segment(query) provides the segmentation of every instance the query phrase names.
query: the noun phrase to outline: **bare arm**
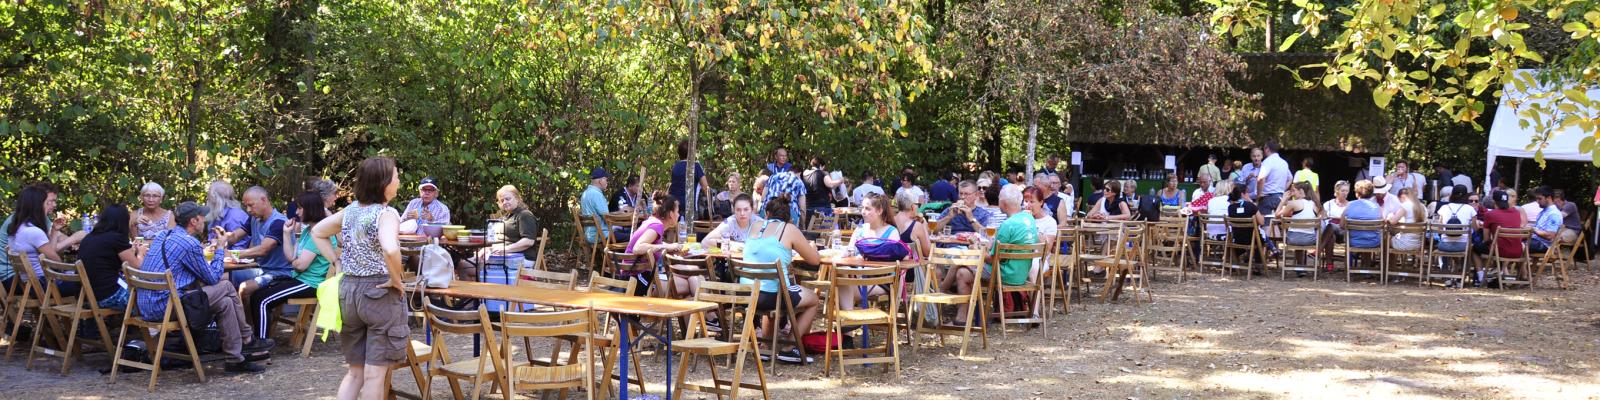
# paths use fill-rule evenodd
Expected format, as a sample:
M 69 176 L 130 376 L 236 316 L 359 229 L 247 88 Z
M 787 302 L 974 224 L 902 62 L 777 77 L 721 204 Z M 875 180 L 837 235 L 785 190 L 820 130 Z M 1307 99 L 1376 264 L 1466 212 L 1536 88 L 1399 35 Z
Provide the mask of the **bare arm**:
M 785 224 L 784 232 L 782 234 L 782 242 L 788 247 L 799 253 L 800 256 L 809 263 L 815 264 L 821 260 L 820 254 L 812 242 L 806 239 L 804 235 L 798 227 L 790 224 Z
M 719 246 L 723 239 L 722 239 L 729 224 L 724 222 L 719 224 L 710 232 L 706 236 L 703 242 L 707 248 L 715 247 Z
M 332 243 L 330 238 L 342 229 L 343 214 L 344 210 L 323 219 L 311 229 L 312 240 L 318 252 L 326 256 L 333 267 L 337 268 L 339 260 L 339 254 L 338 250 Z
M 147 247 L 143 245 L 136 245 L 118 254 L 119 258 L 123 263 L 136 269 L 142 267 L 142 259 L 147 251 Z
M 378 220 L 378 233 L 379 241 L 384 257 L 389 277 L 388 286 L 380 285 L 378 287 L 391 287 L 400 290 L 404 284 L 400 281 L 403 274 L 401 252 L 398 237 L 398 231 L 399 219 L 397 214 L 386 208 L 384 212 L 380 213 Z

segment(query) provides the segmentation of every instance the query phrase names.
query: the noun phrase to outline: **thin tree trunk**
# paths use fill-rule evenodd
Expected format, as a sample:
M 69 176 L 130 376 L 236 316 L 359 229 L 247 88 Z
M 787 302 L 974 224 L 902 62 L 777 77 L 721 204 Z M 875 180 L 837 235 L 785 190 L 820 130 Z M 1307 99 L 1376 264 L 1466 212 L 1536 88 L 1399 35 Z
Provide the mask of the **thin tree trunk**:
M 1033 185 L 1033 181 L 1037 140 L 1038 122 L 1040 112 L 1037 105 L 1029 107 L 1028 113 L 1028 136 L 1026 160 L 1026 179 L 1029 185 Z
M 191 64 L 195 75 L 191 85 L 190 96 L 186 111 L 185 124 L 186 164 L 192 166 L 196 164 L 197 143 L 197 115 L 200 111 L 199 101 L 204 85 L 204 78 L 200 61 L 195 61 Z

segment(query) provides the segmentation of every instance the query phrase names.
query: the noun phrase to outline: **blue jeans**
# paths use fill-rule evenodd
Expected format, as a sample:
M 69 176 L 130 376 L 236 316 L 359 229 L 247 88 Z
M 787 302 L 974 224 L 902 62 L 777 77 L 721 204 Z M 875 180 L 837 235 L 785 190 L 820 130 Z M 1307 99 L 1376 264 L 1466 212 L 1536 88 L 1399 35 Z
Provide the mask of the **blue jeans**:
M 97 304 L 100 308 L 110 310 L 124 310 L 129 300 L 129 291 L 124 287 L 119 285 L 116 291 L 108 295 L 102 295 Z
M 1437 249 L 1446 252 L 1462 252 L 1466 250 L 1468 243 L 1464 241 L 1455 242 L 1451 241 L 1441 241 L 1437 243 Z

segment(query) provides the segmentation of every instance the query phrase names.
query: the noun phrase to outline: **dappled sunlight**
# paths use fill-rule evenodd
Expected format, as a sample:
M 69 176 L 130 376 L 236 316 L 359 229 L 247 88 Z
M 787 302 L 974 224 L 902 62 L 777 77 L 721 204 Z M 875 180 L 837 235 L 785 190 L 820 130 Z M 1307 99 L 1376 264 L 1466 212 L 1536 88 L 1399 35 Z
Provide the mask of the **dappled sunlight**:
M 1350 309 L 1346 308 L 1335 310 L 1319 310 L 1312 313 L 1316 316 L 1338 316 L 1342 314 L 1372 316 L 1395 317 L 1418 318 L 1424 318 L 1444 320 L 1449 319 L 1438 315 L 1406 311 L 1375 310 L 1355 309 Z
M 1468 377 L 1472 383 L 1488 388 L 1494 388 L 1510 397 L 1527 398 L 1593 398 L 1600 395 L 1600 380 L 1592 374 L 1581 379 L 1569 379 L 1555 378 L 1545 375 L 1512 374 L 1514 375 L 1495 375 L 1472 377 Z
M 1283 353 L 1287 356 L 1304 359 L 1324 357 L 1340 360 L 1350 360 L 1364 358 L 1393 359 L 1417 358 L 1422 359 L 1433 358 L 1458 359 L 1486 357 L 1488 355 L 1479 350 L 1455 347 L 1399 348 L 1393 343 L 1384 343 L 1369 345 L 1362 345 L 1340 342 L 1290 338 L 1282 340 L 1293 348 Z

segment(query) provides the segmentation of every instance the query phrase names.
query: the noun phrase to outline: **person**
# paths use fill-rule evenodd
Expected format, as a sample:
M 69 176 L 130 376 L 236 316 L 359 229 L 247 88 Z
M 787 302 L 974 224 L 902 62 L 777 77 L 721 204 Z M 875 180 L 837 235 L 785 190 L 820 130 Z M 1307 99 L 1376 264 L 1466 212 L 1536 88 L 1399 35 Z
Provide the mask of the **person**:
M 870 196 L 863 205 L 861 214 L 863 223 L 854 228 L 849 244 L 853 246 L 859 241 L 871 238 L 887 240 L 899 240 L 900 235 L 897 226 L 893 224 L 893 211 L 889 206 L 889 199 L 884 196 Z M 853 287 L 839 291 L 838 298 L 840 309 L 845 310 L 852 310 L 858 308 L 858 301 L 861 296 L 860 291 Z M 887 288 L 882 286 L 872 286 L 866 290 L 868 298 L 885 295 Z
M 788 214 L 791 224 L 799 224 L 802 213 L 806 206 L 806 199 L 807 189 L 799 174 L 798 167 L 788 163 L 790 169 L 773 175 L 767 181 L 764 202 L 770 202 L 777 197 L 788 196 L 791 201 L 786 203 L 792 208 Z
M 988 212 L 988 217 L 983 223 L 983 227 L 990 229 L 997 228 L 1008 216 L 999 206 L 999 195 L 1003 188 L 1015 185 L 1021 187 L 1021 183 L 1015 183 L 1003 185 L 994 185 L 983 187 L 983 196 L 979 206 Z
M 1309 182 L 1301 181 L 1291 186 L 1281 209 L 1277 213 L 1277 217 L 1295 219 L 1312 219 L 1321 218 L 1323 214 L 1315 191 Z M 1300 246 L 1311 246 L 1317 244 L 1316 232 L 1312 229 L 1296 228 L 1288 230 L 1285 239 L 1289 245 Z
M 1218 160 L 1216 153 L 1207 154 L 1207 162 L 1199 168 L 1196 174 L 1196 180 L 1204 182 L 1215 182 L 1220 181 L 1223 175 L 1216 164 Z M 1209 188 L 1209 185 L 1203 185 L 1203 187 Z
M 1255 203 L 1250 200 L 1246 193 L 1247 187 L 1236 184 L 1229 195 L 1226 214 L 1227 218 L 1234 219 L 1244 218 L 1253 219 L 1257 227 L 1265 226 L 1263 214 Z M 1261 233 L 1262 229 L 1233 228 L 1231 234 L 1233 244 L 1244 245 L 1250 245 L 1252 239 L 1251 234 L 1261 238 L 1261 250 L 1265 251 L 1273 245 Z M 1267 260 L 1263 252 L 1255 257 L 1260 260 Z
M 1055 216 L 1056 220 L 1064 223 L 1077 217 L 1076 213 L 1077 203 L 1074 186 L 1070 184 L 1063 184 L 1055 196 L 1058 204 L 1055 208 Z M 1059 181 L 1059 175 L 1052 178 L 1052 182 Z
M 1523 240 L 1512 238 L 1496 239 L 1495 234 L 1500 227 L 1519 228 L 1526 224 L 1524 213 L 1514 208 L 1510 194 L 1502 190 L 1496 190 L 1491 192 L 1490 198 L 1495 208 L 1484 213 L 1478 222 L 1482 230 L 1482 241 L 1474 244 L 1474 252 L 1484 257 L 1491 256 L 1491 250 L 1497 250 L 1500 257 L 1514 258 L 1523 256 Z M 1486 270 L 1492 269 L 1487 262 L 1482 262 L 1477 272 L 1477 282 L 1480 287 L 1486 282 L 1485 275 Z M 1496 248 L 1490 249 L 1491 243 Z
M 1293 182 L 1308 182 L 1314 188 L 1320 188 L 1320 177 L 1313 169 L 1315 162 L 1313 158 L 1308 156 L 1301 160 L 1301 169 L 1295 172 L 1293 176 Z
M 1226 223 L 1224 219 L 1228 217 L 1228 209 L 1231 202 L 1229 198 L 1235 188 L 1243 185 L 1235 185 L 1230 179 L 1218 183 L 1215 188 L 1210 194 L 1212 195 L 1201 209 L 1195 210 L 1199 212 L 1203 211 L 1207 215 L 1213 218 L 1214 223 L 1207 225 L 1205 229 L 1209 239 L 1219 241 L 1224 240 L 1228 232 Z
M 1457 172 L 1459 173 L 1454 173 L 1449 184 L 1455 185 L 1464 186 L 1468 192 L 1472 191 L 1474 186 L 1473 185 L 1472 178 L 1467 174 Z
M 1473 226 L 1477 216 L 1476 208 L 1469 203 L 1467 191 L 1463 185 L 1457 185 L 1452 188 L 1450 197 L 1447 204 L 1441 205 L 1435 215 L 1435 222 L 1440 224 Z M 1468 245 L 1468 235 L 1447 235 L 1440 238 L 1436 245 L 1438 250 L 1449 252 L 1464 252 Z
M 589 174 L 590 183 L 580 197 L 580 215 L 584 218 L 593 218 L 597 220 L 598 227 L 585 227 L 585 239 L 592 244 L 597 244 L 601 242 L 599 234 L 611 232 L 610 228 L 606 226 L 603 215 L 610 212 L 605 196 L 603 192 L 607 186 L 610 175 L 603 167 L 594 167 Z
M 130 294 L 125 284 L 121 283 L 122 269 L 125 264 L 134 268 L 140 268 L 144 257 L 148 250 L 148 245 L 143 243 L 135 244 L 130 241 L 132 235 L 128 225 L 114 223 L 96 224 L 80 245 L 79 261 L 82 262 L 87 283 L 98 300 L 98 306 L 103 309 L 119 311 L 125 309 Z M 103 207 L 99 215 L 102 220 L 113 221 L 129 218 L 130 211 L 123 205 L 112 203 Z
M 1057 235 L 1058 224 L 1056 220 L 1045 208 L 1043 202 L 1040 198 L 1045 191 L 1035 187 L 1029 187 L 1022 190 L 1023 202 L 1023 211 L 1032 215 L 1034 219 L 1039 243 L 1053 243 Z M 1034 260 L 1029 275 L 1029 283 L 1034 282 L 1034 277 L 1049 272 L 1045 256 Z
M 1413 188 L 1415 193 L 1420 193 L 1425 189 L 1426 181 L 1422 174 L 1411 171 L 1407 162 L 1402 160 L 1394 162 L 1394 169 L 1389 175 L 1385 177 L 1392 189 L 1396 191 L 1407 188 Z
M 1056 176 L 1060 174 L 1058 167 L 1061 160 L 1061 156 L 1052 154 L 1046 160 L 1043 167 L 1037 172 L 1052 176 Z
M 1168 173 L 1165 178 L 1164 187 L 1157 193 L 1157 197 L 1161 205 L 1175 207 L 1180 206 L 1183 202 L 1183 193 L 1178 187 L 1178 179 L 1176 174 Z
M 830 193 L 831 197 L 831 204 L 833 208 L 849 207 L 851 182 L 848 178 L 846 178 L 842 171 L 834 170 L 829 173 L 828 177 L 829 181 L 837 184 L 831 187 Z
M 1256 184 L 1256 189 L 1252 195 L 1265 217 L 1266 222 L 1270 222 L 1286 191 L 1291 182 L 1292 174 L 1288 163 L 1281 157 L 1279 143 L 1275 140 L 1268 140 L 1263 149 L 1266 155 L 1265 159 L 1261 161 Z
M 398 233 L 399 213 L 387 205 L 396 195 L 400 186 L 399 172 L 393 160 L 384 156 L 364 159 L 357 169 L 353 203 L 315 224 L 310 234 L 318 254 L 336 255 L 335 267 L 343 274 L 338 286 L 341 327 L 338 338 L 348 369 L 341 381 L 337 394 L 339 400 L 351 400 L 359 397 L 377 399 L 387 397 L 390 367 L 406 359 L 410 343 L 409 312 L 400 278 L 403 274 Z M 338 248 L 336 252 L 332 237 L 338 235 Z
M 929 197 L 923 189 L 915 184 L 916 176 L 912 173 L 908 172 L 902 174 L 900 180 L 900 185 L 895 192 L 896 198 L 903 192 L 907 192 L 919 199 L 921 203 L 928 203 Z
M 1214 183 L 1219 181 L 1212 180 L 1214 179 L 1208 175 L 1201 175 L 1197 177 L 1197 188 L 1191 192 L 1190 196 L 1191 202 L 1198 199 L 1204 195 L 1213 192 L 1214 188 Z
M 1554 205 L 1560 210 L 1563 216 L 1562 227 L 1558 235 L 1561 243 L 1566 244 L 1576 243 L 1579 235 L 1583 230 L 1582 224 L 1576 204 L 1567 200 L 1564 190 L 1557 189 L 1552 191 Z
M 1244 185 L 1247 190 L 1248 197 L 1252 198 L 1256 198 L 1258 193 L 1258 185 L 1261 175 L 1260 170 L 1264 158 L 1263 151 L 1260 147 L 1251 148 L 1250 155 L 1251 162 L 1242 166 L 1236 168 L 1238 175 L 1234 180 L 1236 185 Z
M 325 209 L 325 214 L 330 213 L 337 199 L 337 185 L 330 180 L 325 178 L 318 177 L 308 180 L 305 184 L 305 193 L 317 193 L 322 199 L 321 207 Z M 290 221 L 294 221 L 298 216 L 298 204 L 291 200 L 285 207 L 284 213 Z
M 536 264 L 538 256 L 536 247 L 541 236 L 540 226 L 534 214 L 527 208 L 520 191 L 511 185 L 504 185 L 496 191 L 496 204 L 504 215 L 504 222 L 499 233 L 499 243 L 478 249 L 471 262 L 462 259 L 457 265 L 457 272 L 462 278 L 475 280 L 479 275 L 478 266 L 499 266 L 513 273 L 520 267 L 530 267 Z
M 245 229 L 249 221 L 249 214 L 243 210 L 243 205 L 237 200 L 235 189 L 226 180 L 218 179 L 213 181 L 208 185 L 206 203 L 211 212 L 207 216 L 206 220 L 210 222 L 207 228 L 208 240 L 214 239 L 218 234 L 216 229 L 221 228 L 222 232 L 238 239 L 228 243 L 227 250 L 245 250 L 249 245 L 249 241 L 245 233 Z
M 927 257 L 931 252 L 933 247 L 926 224 L 922 223 L 918 211 L 921 204 L 915 199 L 907 196 L 894 199 L 899 210 L 894 217 L 894 222 L 900 234 L 900 240 L 910 246 L 916 253 L 919 259 Z
M 677 199 L 678 203 L 693 214 L 697 210 L 708 209 L 711 196 L 709 181 L 700 161 L 693 162 L 693 178 L 688 177 L 690 165 L 689 159 L 690 145 L 689 140 L 685 139 L 677 142 L 676 149 L 679 160 L 673 164 L 671 168 L 668 192 Z M 692 187 L 686 189 L 686 179 L 693 179 Z M 688 194 L 693 193 L 692 199 Z
M 1377 177 L 1372 177 L 1371 182 L 1373 186 L 1374 202 L 1379 205 L 1382 216 L 1387 216 L 1399 211 L 1402 205 L 1395 197 L 1389 195 L 1393 185 L 1389 183 L 1385 177 L 1379 176 Z
M 56 261 L 61 261 L 58 245 L 46 231 L 54 226 L 63 224 L 52 224 L 48 217 L 56 202 L 43 187 L 29 186 L 19 193 L 16 203 L 16 210 L 6 228 L 5 235 L 9 241 L 7 250 L 11 253 L 25 255 L 30 265 L 24 266 L 11 265 L 14 269 L 24 271 L 31 269 L 35 278 L 43 278 L 43 273 L 40 258 Z
M 684 243 L 666 243 L 667 231 L 678 227 L 679 214 L 676 198 L 669 195 L 657 193 L 655 197 L 657 205 L 650 217 L 641 224 L 639 229 L 632 231 L 624 253 L 645 257 L 641 260 L 622 260 L 621 263 L 630 267 L 616 273 L 619 279 L 634 279 L 639 281 L 635 295 L 643 296 L 649 293 L 655 280 L 655 266 L 661 263 L 663 254 L 681 252 L 684 248 Z M 701 281 L 698 276 L 686 282 L 682 278 L 675 282 L 675 288 L 689 288 L 689 293 L 693 293 Z M 674 296 L 686 295 L 681 291 Z
M 1435 164 L 1434 169 L 1435 175 L 1434 179 L 1437 180 L 1440 185 L 1453 185 L 1454 173 L 1443 164 Z
M 409 201 L 401 214 L 401 233 L 416 233 L 421 231 L 421 226 L 431 224 L 448 225 L 452 222 L 449 207 L 442 202 L 438 200 L 439 191 L 435 179 L 431 177 L 426 177 L 421 180 L 418 189 L 420 196 Z
M 1000 191 L 999 205 L 1004 213 L 1010 216 L 997 228 L 994 240 L 997 244 L 1022 245 L 1034 245 L 1040 242 L 1036 220 L 1030 212 L 1023 212 L 1022 204 L 1023 200 L 1021 185 L 1008 185 Z M 1034 270 L 1034 264 L 1028 260 L 1002 260 L 998 266 L 988 265 L 984 272 L 987 277 L 996 277 L 995 269 L 998 269 L 998 274 L 1001 284 L 1015 286 L 1025 284 L 1033 280 L 1030 272 Z M 960 288 L 970 288 L 973 277 L 970 270 L 963 275 L 958 272 L 958 293 L 967 294 Z M 993 246 L 989 252 L 992 257 L 998 250 L 998 246 Z M 964 314 L 956 318 L 964 319 Z
M 987 209 L 981 207 L 979 203 L 982 195 L 977 184 L 971 181 L 963 181 L 959 184 L 958 193 L 960 200 L 941 213 L 937 220 L 939 226 L 948 226 L 951 233 L 977 232 L 991 216 L 991 212 Z M 916 199 L 919 204 L 922 197 L 912 192 L 897 192 L 896 198 Z
M 1355 221 L 1381 221 L 1383 215 L 1382 208 L 1375 201 L 1375 193 L 1374 182 L 1367 180 L 1356 181 L 1355 188 L 1356 200 L 1350 203 L 1344 210 L 1343 216 L 1346 220 Z M 1346 227 L 1350 247 L 1361 248 L 1377 248 L 1382 244 L 1379 230 L 1350 230 Z M 1382 182 L 1383 177 L 1375 177 L 1372 179 Z
M 1343 240 L 1345 232 L 1343 228 L 1342 221 L 1346 209 L 1350 203 L 1348 197 L 1350 190 L 1349 181 L 1340 180 L 1334 183 L 1334 195 L 1322 204 L 1322 209 L 1327 219 L 1327 223 L 1324 228 L 1324 235 L 1327 240 L 1323 242 L 1322 254 L 1332 254 L 1334 244 Z M 1331 271 L 1332 266 L 1331 260 L 1326 263 Z
M 266 339 L 270 337 L 271 314 L 270 310 L 287 303 L 290 299 L 303 298 L 315 298 L 317 289 L 327 277 L 330 261 L 320 252 L 312 241 L 310 229 L 327 217 L 322 196 L 315 192 L 306 192 L 294 199 L 299 211 L 297 229 L 285 232 L 287 243 L 293 244 L 283 248 L 295 271 L 290 279 L 277 279 L 266 284 L 248 298 L 247 309 L 253 310 L 256 317 L 256 339 Z M 333 247 L 338 245 L 337 239 L 329 238 Z
M 712 219 L 724 219 L 733 215 L 734 200 L 745 194 L 742 189 L 742 178 L 740 174 L 736 172 L 730 172 L 726 181 L 727 189 L 717 194 L 713 199 L 713 208 Z
M 866 198 L 871 195 L 885 195 L 883 188 L 875 184 L 876 178 L 872 172 L 863 172 L 861 179 L 861 184 L 852 190 L 850 198 L 850 205 L 858 208 Z
M 243 205 L 250 217 L 244 233 L 248 239 L 249 247 L 237 253 L 239 258 L 254 258 L 261 267 L 235 271 L 232 275 L 232 279 L 240 283 L 241 296 L 248 299 L 254 291 L 276 279 L 291 279 L 295 271 L 283 248 L 285 243 L 284 228 L 287 221 L 286 217 L 273 208 L 267 192 L 263 187 L 255 186 L 246 189 L 243 198 Z M 230 243 L 238 239 L 230 233 L 223 237 L 223 243 Z M 215 230 L 220 235 L 225 234 L 219 230 Z M 246 309 L 247 314 L 254 311 L 250 309 Z
M 66 223 L 64 218 L 52 220 L 47 217 L 55 212 L 58 190 L 55 186 L 46 182 L 37 182 L 24 187 L 18 196 L 18 201 L 14 204 L 13 209 L 18 210 L 36 203 L 41 210 L 37 213 L 43 217 L 43 231 L 50 232 L 47 236 L 55 249 L 69 248 L 79 243 L 88 233 L 81 230 L 71 235 L 61 234 L 60 230 Z M 20 219 L 16 213 L 6 217 L 4 222 L 0 222 L 0 249 L 8 250 L 14 235 L 9 234 Z M 12 266 L 10 257 L 0 257 L 0 284 L 10 285 L 11 280 L 15 278 L 14 268 L 23 268 L 19 266 Z M 29 201 L 25 203 L 21 200 L 23 193 L 28 193 Z
M 1519 207 L 1525 215 L 1525 222 L 1530 223 L 1534 223 L 1545 208 L 1539 203 L 1537 195 L 1532 195 L 1530 190 L 1530 202 L 1523 204 Z M 1511 199 L 1513 205 L 1516 205 L 1520 199 L 1516 191 L 1508 189 L 1507 192 Z M 1537 190 L 1538 188 L 1533 189 Z
M 833 212 L 831 193 L 833 188 L 837 186 L 839 182 L 829 177 L 829 173 L 826 169 L 826 160 L 819 156 L 812 156 L 809 161 L 810 167 L 803 175 L 806 197 L 804 202 L 809 208 L 805 209 L 808 217 L 817 215 L 832 216 Z
M 176 221 L 183 221 L 169 230 L 152 235 L 150 249 L 141 262 L 139 269 L 146 272 L 171 274 L 171 284 L 181 290 L 202 290 L 207 298 L 207 307 L 216 323 L 221 340 L 222 352 L 226 358 L 225 370 L 230 373 L 260 373 L 266 368 L 243 357 L 245 353 L 255 353 L 270 349 L 275 345 L 271 339 L 256 339 L 246 321 L 241 300 L 232 282 L 223 278 L 223 244 L 227 240 L 213 240 L 203 248 L 198 238 L 206 230 L 204 216 L 211 210 L 192 202 L 179 203 L 173 213 Z M 141 290 L 137 293 L 140 316 L 147 321 L 160 321 L 165 316 L 169 293 L 165 290 Z M 204 258 L 204 252 L 214 252 L 209 262 Z M 352 307 L 345 310 L 356 310 Z
M 1397 197 L 1401 206 L 1399 210 L 1386 216 L 1385 220 L 1390 224 L 1411 224 L 1423 222 L 1427 219 L 1426 209 L 1417 199 L 1416 188 L 1405 188 L 1400 191 Z M 1418 233 L 1397 233 L 1391 239 L 1391 248 L 1400 251 L 1413 251 L 1422 247 L 1422 236 Z
M 703 242 L 708 249 L 720 246 L 725 242 L 745 242 L 753 228 L 754 201 L 749 194 L 741 194 L 734 198 L 732 208 L 732 214 L 707 234 Z
M 765 170 L 769 176 L 776 175 L 791 170 L 793 166 L 789 161 L 787 149 L 779 145 L 772 150 L 772 158 L 773 162 L 766 164 Z
M 136 213 L 133 223 L 139 235 L 147 238 L 152 237 L 156 234 L 172 229 L 175 225 L 174 215 L 170 211 L 161 207 L 165 193 L 162 186 L 154 182 L 146 182 L 140 190 L 140 199 L 143 207 Z
M 770 178 L 770 172 L 764 169 L 758 173 L 752 184 L 752 198 L 760 202 L 764 202 L 767 182 Z M 760 208 L 760 203 L 758 203 L 756 207 Z
M 1122 201 L 1126 203 L 1130 210 L 1134 211 L 1134 214 L 1137 215 L 1137 209 L 1140 199 L 1137 189 L 1137 181 L 1132 179 L 1122 180 L 1122 190 L 1120 198 Z
M 1224 160 L 1221 164 L 1221 170 L 1220 172 L 1224 178 L 1216 181 L 1215 182 L 1219 183 L 1225 180 L 1228 181 L 1237 181 L 1239 178 L 1239 169 L 1241 169 L 1241 163 L 1236 160 Z
M 1085 218 L 1091 221 L 1108 221 L 1127 220 L 1131 218 L 1131 207 L 1122 197 L 1122 182 L 1117 180 L 1108 180 L 1105 185 L 1102 196 Z
M 942 176 L 931 185 L 928 190 L 928 197 L 930 202 L 953 202 L 957 200 L 958 196 L 958 189 L 950 180 L 954 172 L 950 172 Z
M 1533 191 L 1536 202 L 1542 209 L 1533 223 L 1533 233 L 1528 247 L 1534 256 L 1542 256 L 1551 247 L 1555 241 L 1560 240 L 1559 234 L 1563 224 L 1563 216 L 1560 210 L 1555 204 L 1553 196 L 1549 188 L 1539 187 Z
M 787 196 L 777 196 L 766 203 L 766 217 L 746 241 L 744 252 L 745 260 L 752 263 L 777 263 L 779 273 L 786 276 L 793 276 L 789 271 L 796 252 L 803 260 L 821 260 L 815 247 L 794 224 L 787 223 L 794 218 L 786 213 L 794 209 Z M 791 281 L 788 288 L 780 288 L 779 281 L 774 279 L 756 280 L 741 277 L 738 283 L 747 285 L 754 283 L 758 286 L 757 312 L 762 313 L 779 308 L 780 301 L 778 297 L 781 293 L 789 297 L 794 307 L 795 320 L 789 327 L 807 334 L 819 311 L 821 303 L 816 293 Z M 790 348 L 775 354 L 779 361 L 790 363 L 812 362 L 809 356 L 802 360 L 798 349 Z M 776 323 L 762 323 L 757 337 L 769 337 L 774 334 Z M 770 269 L 759 272 L 772 272 Z
M 638 176 L 630 176 L 625 181 L 625 185 L 618 190 L 610 197 L 608 209 L 624 212 L 634 212 L 636 208 L 640 210 L 647 208 L 645 203 L 641 203 L 642 187 Z

